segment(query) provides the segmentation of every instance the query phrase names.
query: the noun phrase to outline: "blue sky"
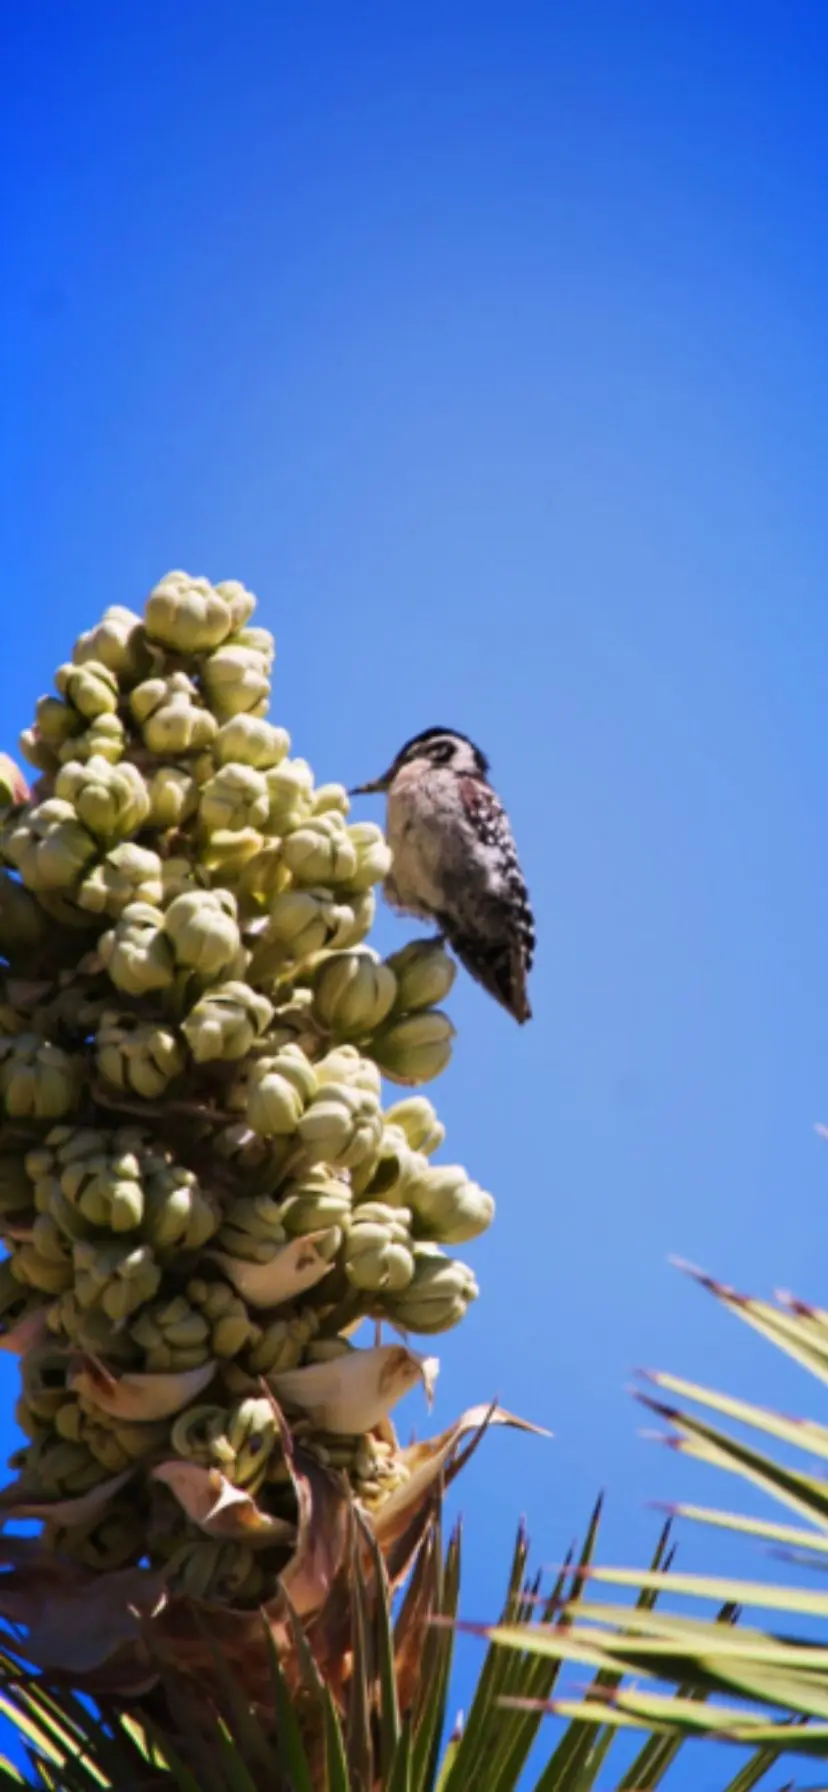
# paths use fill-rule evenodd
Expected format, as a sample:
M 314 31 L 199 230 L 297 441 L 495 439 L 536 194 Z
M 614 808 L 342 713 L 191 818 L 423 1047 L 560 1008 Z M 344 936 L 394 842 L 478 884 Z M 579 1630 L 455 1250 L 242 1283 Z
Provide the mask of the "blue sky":
M 496 1226 L 471 1252 L 483 1295 L 464 1327 L 443 1339 L 438 1421 L 489 1395 L 554 1430 L 555 1442 L 495 1437 L 480 1451 L 459 1495 L 467 1520 L 466 1615 L 494 1615 L 517 1516 L 526 1513 L 538 1560 L 557 1561 L 602 1486 L 609 1496 L 604 1557 L 642 1560 L 654 1533 L 648 1498 L 720 1498 L 729 1490 L 637 1438 L 639 1417 L 624 1391 L 634 1364 L 651 1363 L 816 1415 L 811 1391 L 667 1265 L 673 1251 L 764 1295 L 780 1284 L 826 1301 L 828 1154 L 812 1123 L 828 1116 L 826 434 L 828 19 L 803 1 L 364 6 L 86 1 L 81 8 L 40 0 L 7 8 L 3 284 L 3 745 L 12 746 L 55 666 L 108 602 L 136 605 L 169 566 L 247 581 L 279 643 L 274 712 L 322 778 L 370 778 L 420 726 L 454 724 L 482 742 L 513 819 L 539 922 L 533 1025 L 521 1031 L 463 977 L 450 1002 L 459 1031 L 455 1061 L 435 1090 L 451 1150 L 498 1198 Z M 683 1562 L 760 1568 L 712 1539 L 681 1535 Z M 712 1792 L 723 1772 L 706 1757 L 674 1781 Z M 384 914 L 377 938 L 388 949 L 406 937 L 405 924 Z M 466 1651 L 457 1683 L 462 1704 L 474 1655 Z

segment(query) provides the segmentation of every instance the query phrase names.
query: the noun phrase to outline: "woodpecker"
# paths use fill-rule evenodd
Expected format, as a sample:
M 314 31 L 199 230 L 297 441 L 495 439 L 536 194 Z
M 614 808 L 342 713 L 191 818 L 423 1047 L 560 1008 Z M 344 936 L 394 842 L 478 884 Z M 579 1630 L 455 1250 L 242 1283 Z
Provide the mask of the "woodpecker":
M 521 1024 L 532 1018 L 526 987 L 535 947 L 534 919 L 506 811 L 488 780 L 489 761 L 467 736 L 443 727 L 428 728 L 404 744 L 383 776 L 353 789 L 350 794 L 387 793 L 386 832 L 394 860 L 383 889 L 389 903 L 401 912 L 436 921 L 441 933 L 470 974 Z

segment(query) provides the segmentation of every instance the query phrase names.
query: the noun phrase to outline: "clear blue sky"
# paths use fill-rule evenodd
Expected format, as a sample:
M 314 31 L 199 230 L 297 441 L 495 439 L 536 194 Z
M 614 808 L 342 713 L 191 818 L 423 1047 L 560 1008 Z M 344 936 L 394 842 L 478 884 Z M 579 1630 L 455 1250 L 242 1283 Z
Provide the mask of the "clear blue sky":
M 813 1393 L 666 1264 L 675 1251 L 758 1293 L 781 1284 L 826 1301 L 828 1150 L 811 1129 L 828 1111 L 828 609 L 826 598 L 828 14 L 804 0 L 713 0 L 364 6 L 20 0 L 5 9 L 4 161 L 14 167 L 3 201 L 3 744 L 10 746 L 75 635 L 110 602 L 136 604 L 169 566 L 246 580 L 279 642 L 275 713 L 323 779 L 375 776 L 404 737 L 435 721 L 480 739 L 511 812 L 538 916 L 535 1023 L 521 1031 L 463 977 L 454 990 L 457 1058 L 435 1090 L 454 1157 L 496 1192 L 497 1223 L 472 1253 L 484 1292 L 466 1325 L 443 1340 L 438 1421 L 490 1394 L 555 1431 L 554 1443 L 493 1437 L 461 1488 L 468 1524 L 466 1615 L 493 1615 L 518 1514 L 526 1512 L 539 1559 L 557 1561 L 601 1486 L 610 1495 L 604 1558 L 642 1560 L 654 1532 L 648 1497 L 726 1498 L 732 1490 L 640 1440 L 626 1385 L 632 1365 L 650 1362 L 795 1409 Z M 710 1538 L 685 1535 L 683 1562 L 763 1567 Z M 712 1792 L 722 1773 L 706 1756 L 674 1784 Z M 399 944 L 405 925 L 384 915 L 379 943 Z M 472 1651 L 462 1654 L 457 1699 L 465 1699 Z

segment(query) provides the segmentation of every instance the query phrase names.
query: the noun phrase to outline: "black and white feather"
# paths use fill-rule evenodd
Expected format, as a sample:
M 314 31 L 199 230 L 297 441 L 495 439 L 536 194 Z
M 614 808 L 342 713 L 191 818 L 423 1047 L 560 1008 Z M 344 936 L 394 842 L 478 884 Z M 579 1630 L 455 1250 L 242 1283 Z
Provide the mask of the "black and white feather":
M 535 948 L 534 920 L 507 813 L 489 782 L 487 757 L 464 734 L 434 727 L 407 741 L 384 776 L 353 793 L 380 791 L 387 792 L 387 833 L 394 860 L 384 891 L 390 903 L 402 912 L 433 920 L 465 967 L 521 1024 L 532 1017 L 526 988 Z

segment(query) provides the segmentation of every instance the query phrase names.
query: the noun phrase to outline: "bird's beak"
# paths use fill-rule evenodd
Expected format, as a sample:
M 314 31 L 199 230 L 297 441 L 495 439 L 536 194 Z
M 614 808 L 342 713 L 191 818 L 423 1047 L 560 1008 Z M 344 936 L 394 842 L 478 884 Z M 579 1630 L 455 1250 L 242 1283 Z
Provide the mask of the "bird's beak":
M 347 793 L 351 796 L 359 794 L 372 794 L 385 792 L 388 788 L 391 780 L 390 772 L 385 774 L 376 780 L 364 783 L 365 784 L 353 788 Z

